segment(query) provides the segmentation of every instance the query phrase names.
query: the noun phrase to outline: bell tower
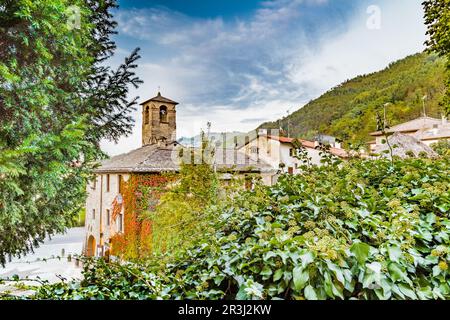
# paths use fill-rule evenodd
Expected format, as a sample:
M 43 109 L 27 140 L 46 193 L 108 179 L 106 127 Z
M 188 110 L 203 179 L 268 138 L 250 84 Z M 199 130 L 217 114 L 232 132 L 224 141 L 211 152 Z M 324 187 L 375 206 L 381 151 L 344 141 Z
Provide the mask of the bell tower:
M 157 96 L 154 97 L 142 103 L 141 102 L 142 110 L 142 146 L 163 142 L 168 143 L 176 140 L 176 106 L 179 103 L 164 97 L 158 92 Z

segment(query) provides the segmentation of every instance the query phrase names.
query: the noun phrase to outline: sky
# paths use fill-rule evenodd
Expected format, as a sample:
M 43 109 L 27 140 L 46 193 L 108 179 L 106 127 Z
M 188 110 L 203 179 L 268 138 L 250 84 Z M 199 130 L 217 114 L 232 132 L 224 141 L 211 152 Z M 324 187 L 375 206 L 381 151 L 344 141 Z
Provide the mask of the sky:
M 335 86 L 356 76 L 381 70 L 392 62 L 423 50 L 426 37 L 421 0 L 194 0 L 119 0 L 120 7 L 114 12 L 118 27 L 118 35 L 114 38 L 118 48 L 114 57 L 109 63 L 113 67 L 118 65 L 134 48 L 139 47 L 142 58 L 138 62 L 137 74 L 144 82 L 139 88 L 130 91 L 130 97 L 139 96 L 141 102 L 156 95 L 159 88 L 162 95 L 180 103 L 177 107 L 177 136 L 195 136 L 204 128 L 209 120 L 212 132 L 251 131 L 264 121 L 273 121 L 295 111 Z M 132 116 L 137 120 L 132 136 L 122 138 L 118 144 L 104 140 L 101 145 L 103 150 L 111 155 L 123 153 L 141 146 L 141 106 Z

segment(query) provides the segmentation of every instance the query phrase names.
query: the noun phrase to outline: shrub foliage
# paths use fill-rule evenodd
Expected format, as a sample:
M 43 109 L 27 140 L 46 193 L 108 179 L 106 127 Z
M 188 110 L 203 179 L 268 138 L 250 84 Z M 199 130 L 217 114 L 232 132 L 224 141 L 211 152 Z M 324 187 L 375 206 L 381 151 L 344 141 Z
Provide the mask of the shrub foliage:
M 252 191 L 243 191 L 230 202 L 208 209 L 217 216 L 196 244 L 171 256 L 170 262 L 159 263 L 157 255 L 144 263 L 107 263 L 101 259 L 85 261 L 84 281 L 41 286 L 35 298 L 75 299 L 312 299 L 448 299 L 450 294 L 448 263 L 450 259 L 450 176 L 448 158 L 437 161 L 415 159 L 391 161 L 386 160 L 366 161 L 356 160 L 336 166 L 312 167 L 299 176 L 284 175 L 274 187 L 259 186 Z

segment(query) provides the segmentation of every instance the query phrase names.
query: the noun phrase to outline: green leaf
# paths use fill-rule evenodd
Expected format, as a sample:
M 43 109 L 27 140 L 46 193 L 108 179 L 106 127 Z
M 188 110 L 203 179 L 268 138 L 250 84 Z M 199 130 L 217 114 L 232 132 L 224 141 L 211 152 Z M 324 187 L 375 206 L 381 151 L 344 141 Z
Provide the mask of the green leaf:
M 397 246 L 392 246 L 388 248 L 388 251 L 390 260 L 394 262 L 398 262 L 400 258 L 402 255 L 402 250 Z
M 246 289 L 248 288 L 245 285 L 241 285 L 238 292 L 236 295 L 236 300 L 248 300 L 248 297 L 249 299 Z
M 369 245 L 362 242 L 358 242 L 353 244 L 350 250 L 356 258 L 357 260 L 360 264 L 364 264 L 367 259 L 369 255 L 370 247 Z
M 441 275 L 442 270 L 440 269 L 438 265 L 437 265 L 432 268 L 433 276 L 433 277 L 437 277 L 440 273 Z
M 263 280 L 265 280 L 269 279 L 272 274 L 272 271 L 270 267 L 266 265 L 266 267 L 265 265 L 260 273 L 261 277 L 262 275 Z
M 309 272 L 300 267 L 296 267 L 293 271 L 293 276 L 294 288 L 299 291 L 303 289 L 309 279 Z
M 428 286 L 426 287 L 421 287 L 417 292 L 418 298 L 421 300 L 426 300 L 433 299 L 433 294 L 431 289 L 432 288 Z
M 334 298 L 335 296 L 333 290 L 333 285 L 331 277 L 329 273 L 327 272 L 325 272 L 324 275 L 324 288 L 326 293 L 329 297 Z
M 417 296 L 413 290 L 408 286 L 406 284 L 400 283 L 398 286 L 400 290 L 403 294 L 408 297 L 415 300 L 417 299 Z
M 304 295 L 307 300 L 318 300 L 316 293 L 314 289 L 311 285 L 309 285 L 305 287 L 304 291 Z
M 391 278 L 394 282 L 402 280 L 406 278 L 407 276 L 405 273 L 397 263 L 390 263 L 388 266 L 388 268 Z
M 393 290 L 391 291 L 402 299 L 405 299 L 405 295 L 402 293 L 397 285 L 392 285 L 391 289 Z
M 378 262 L 373 262 L 371 263 L 366 265 L 368 269 L 370 269 L 374 274 L 379 275 L 380 275 L 381 269 L 381 264 Z
M 363 208 L 365 209 L 360 209 L 358 212 L 360 216 L 364 218 L 369 216 L 370 214 L 370 213 L 367 209 Z
M 337 280 L 343 285 L 345 285 L 345 278 L 343 273 L 341 269 L 335 264 L 330 261 L 327 261 L 326 263 L 328 268 L 332 271 L 333 271 L 335 275 Z
M 302 261 L 302 267 L 304 268 L 308 266 L 308 265 L 314 261 L 314 257 L 313 253 L 308 251 L 304 254 L 300 256 L 300 260 Z
M 284 273 L 283 269 L 278 269 L 275 273 L 273 277 L 273 281 L 277 281 L 280 280 L 283 275 L 283 271 Z

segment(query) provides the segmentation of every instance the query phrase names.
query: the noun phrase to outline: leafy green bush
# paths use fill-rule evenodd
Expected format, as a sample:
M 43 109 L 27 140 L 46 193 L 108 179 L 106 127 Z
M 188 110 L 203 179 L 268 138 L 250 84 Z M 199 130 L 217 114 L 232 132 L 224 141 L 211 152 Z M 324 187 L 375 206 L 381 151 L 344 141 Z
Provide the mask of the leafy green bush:
M 438 142 L 431 145 L 432 149 L 441 156 L 450 156 L 450 140 L 442 140 Z
M 190 246 L 197 238 L 201 237 L 203 228 L 208 225 L 210 221 L 204 212 L 207 207 L 218 201 L 218 195 L 219 183 L 217 175 L 212 166 L 207 161 L 199 164 L 195 164 L 181 163 L 177 182 L 172 185 L 161 197 L 158 204 L 154 210 L 148 209 L 143 216 L 152 222 L 152 251 L 155 253 L 174 252 Z M 207 147 L 207 142 L 203 141 L 203 145 L 199 153 L 204 154 L 203 150 Z M 183 151 L 188 153 L 194 157 L 194 153 L 189 150 Z
M 221 209 L 212 209 L 218 216 L 218 222 L 206 229 L 202 240 L 163 265 L 158 264 L 158 257 L 141 264 L 106 263 L 102 260 L 86 262 L 83 283 L 62 283 L 52 286 L 41 286 L 35 298 L 70 299 L 253 299 L 449 299 L 450 293 L 448 264 L 450 259 L 450 175 L 448 158 L 438 161 L 415 159 L 397 160 L 393 166 L 388 160 L 366 161 L 357 160 L 336 166 L 313 167 L 301 175 L 281 177 L 277 185 L 270 187 L 259 186 L 253 191 L 244 191 L 230 203 L 224 204 Z

